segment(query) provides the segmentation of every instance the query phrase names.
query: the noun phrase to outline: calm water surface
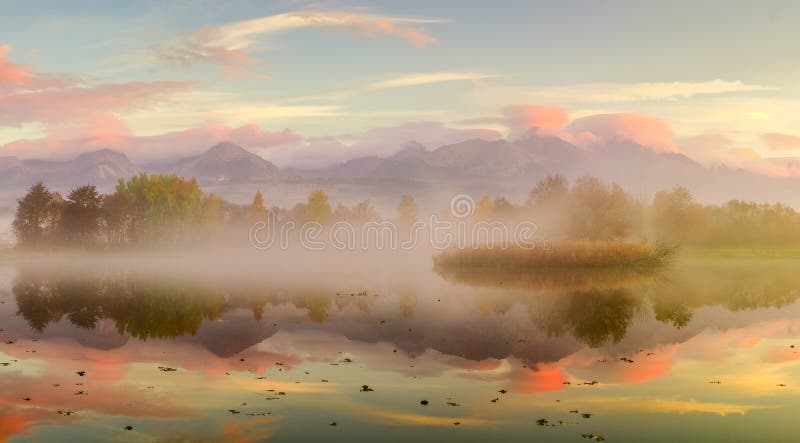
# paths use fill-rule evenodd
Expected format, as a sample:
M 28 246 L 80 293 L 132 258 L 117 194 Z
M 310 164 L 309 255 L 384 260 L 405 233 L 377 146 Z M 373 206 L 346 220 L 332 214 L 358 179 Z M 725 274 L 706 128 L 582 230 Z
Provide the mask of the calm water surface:
M 619 272 L 548 272 L 537 275 L 431 270 L 428 261 L 383 267 L 379 260 L 363 266 L 268 266 L 261 272 L 205 269 L 200 272 L 166 272 L 167 266 L 142 266 L 111 261 L 98 265 L 75 261 L 0 265 L 0 441 L 62 442 L 113 441 L 194 442 L 249 441 L 514 442 L 673 442 L 677 441 L 796 442 L 800 436 L 800 299 L 800 261 L 683 260 L 656 276 Z

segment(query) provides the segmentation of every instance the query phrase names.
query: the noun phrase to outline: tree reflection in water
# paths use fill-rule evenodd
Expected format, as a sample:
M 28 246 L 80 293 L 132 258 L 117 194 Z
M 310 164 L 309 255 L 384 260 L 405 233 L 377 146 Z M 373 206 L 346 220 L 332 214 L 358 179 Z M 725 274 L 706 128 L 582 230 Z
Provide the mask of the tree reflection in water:
M 504 272 L 496 269 L 472 269 L 468 272 L 450 269 L 435 269 L 438 274 L 454 284 L 475 288 L 459 297 L 473 300 L 482 315 L 506 315 L 519 304 L 526 311 L 534 327 L 552 337 L 570 336 L 591 348 L 621 341 L 631 326 L 639 319 L 651 318 L 677 328 L 687 327 L 697 309 L 708 306 L 721 306 L 734 311 L 768 307 L 781 307 L 795 302 L 800 295 L 794 277 L 796 273 L 793 265 L 768 264 L 760 266 L 749 264 L 688 263 L 656 274 L 619 269 L 603 270 L 549 270 L 545 273 Z M 203 322 L 214 320 L 235 309 L 248 309 L 259 323 L 269 312 L 268 306 L 290 305 L 305 311 L 310 322 L 325 323 L 332 312 L 352 306 L 367 314 L 374 308 L 375 299 L 371 295 L 340 292 L 329 285 L 276 287 L 264 282 L 236 285 L 164 277 L 160 278 L 117 272 L 90 276 L 23 268 L 13 286 L 19 313 L 32 329 L 41 332 L 51 324 L 64 320 L 80 328 L 94 329 L 102 318 L 113 321 L 118 332 L 143 340 L 196 334 Z M 391 290 L 402 318 L 410 319 L 419 315 L 419 301 L 425 290 L 402 278 Z M 437 326 L 421 324 L 415 326 L 430 329 Z M 466 316 L 462 322 L 471 323 Z

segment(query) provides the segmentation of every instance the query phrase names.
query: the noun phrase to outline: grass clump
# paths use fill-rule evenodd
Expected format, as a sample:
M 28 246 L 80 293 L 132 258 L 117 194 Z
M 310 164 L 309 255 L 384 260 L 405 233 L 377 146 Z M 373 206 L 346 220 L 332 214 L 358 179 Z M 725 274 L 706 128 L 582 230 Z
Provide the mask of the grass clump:
M 551 244 L 546 247 L 538 247 L 531 249 L 511 246 L 504 249 L 484 247 L 446 250 L 434 257 L 434 266 L 441 267 L 471 268 L 488 267 L 512 269 L 540 268 L 544 267 L 561 268 L 637 267 L 659 267 L 667 264 L 674 254 L 674 248 L 643 243 L 633 243 L 602 241 L 566 241 Z

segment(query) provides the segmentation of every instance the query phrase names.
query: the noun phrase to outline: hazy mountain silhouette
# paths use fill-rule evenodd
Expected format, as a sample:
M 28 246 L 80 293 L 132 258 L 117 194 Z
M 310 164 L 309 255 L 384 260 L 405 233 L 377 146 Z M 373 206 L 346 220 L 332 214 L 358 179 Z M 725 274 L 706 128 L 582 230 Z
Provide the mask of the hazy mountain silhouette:
M 350 183 L 353 192 L 376 197 L 399 183 L 433 185 L 441 191 L 459 190 L 489 194 L 507 193 L 513 198 L 520 198 L 521 193 L 549 174 L 561 174 L 572 180 L 585 174 L 616 182 L 635 195 L 645 196 L 678 184 L 688 187 L 700 201 L 717 202 L 733 199 L 764 201 L 782 201 L 800 207 L 800 178 L 767 176 L 728 167 L 707 168 L 682 154 L 658 151 L 625 139 L 617 139 L 588 148 L 582 148 L 556 137 L 541 135 L 532 130 L 515 141 L 474 139 L 430 149 L 411 141 L 403 149 L 388 157 L 368 156 L 356 158 L 316 170 L 286 169 L 282 171 L 272 163 L 234 143 L 220 143 L 201 154 L 158 165 L 136 166 L 122 153 L 108 149 L 85 153 L 70 161 L 24 160 L 13 157 L 0 157 L 0 188 L 21 188 L 41 179 L 49 185 L 60 186 L 91 183 L 107 185 L 140 172 L 175 174 L 195 178 L 203 184 L 285 183 L 299 181 L 324 187 L 338 183 Z
M 186 177 L 193 177 L 202 182 L 216 181 L 231 182 L 248 182 L 261 181 L 272 178 L 278 174 L 279 170 L 275 165 L 259 156 L 248 151 L 238 145 L 228 142 L 223 142 L 214 146 L 207 151 L 199 155 L 182 159 L 177 164 L 167 168 L 167 172 Z
M 86 152 L 71 160 L 63 161 L 41 160 L 21 160 L 15 157 L 0 157 L 0 186 L 26 186 L 38 181 L 54 185 L 100 184 L 112 182 L 116 182 L 119 178 L 125 178 L 138 173 L 141 169 L 133 164 L 124 153 L 108 149 L 103 149 L 95 151 Z

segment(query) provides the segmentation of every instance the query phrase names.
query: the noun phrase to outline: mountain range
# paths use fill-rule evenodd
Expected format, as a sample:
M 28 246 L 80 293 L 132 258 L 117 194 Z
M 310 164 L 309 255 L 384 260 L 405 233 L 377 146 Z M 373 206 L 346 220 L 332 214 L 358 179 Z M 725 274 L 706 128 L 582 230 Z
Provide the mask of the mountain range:
M 40 180 L 55 188 L 91 183 L 107 188 L 119 180 L 142 172 L 175 174 L 195 178 L 206 188 L 229 185 L 260 184 L 264 187 L 286 183 L 299 183 L 327 185 L 346 183 L 367 197 L 381 193 L 381 184 L 416 183 L 440 190 L 465 191 L 473 190 L 490 195 L 502 194 L 520 198 L 539 180 L 550 174 L 561 174 L 571 179 L 584 175 L 593 175 L 604 180 L 617 182 L 634 195 L 643 196 L 680 184 L 689 188 L 703 202 L 718 202 L 734 198 L 761 201 L 781 201 L 800 207 L 800 179 L 761 175 L 743 170 L 724 167 L 708 168 L 679 153 L 660 152 L 624 139 L 614 140 L 590 149 L 582 148 L 560 139 L 531 132 L 516 141 L 474 139 L 430 149 L 412 141 L 389 157 L 370 156 L 355 158 L 316 170 L 283 169 L 238 145 L 227 142 L 217 144 L 201 154 L 172 161 L 145 165 L 134 164 L 124 153 L 108 149 L 84 153 L 69 161 L 35 160 L 0 156 L 0 189 L 20 189 Z

